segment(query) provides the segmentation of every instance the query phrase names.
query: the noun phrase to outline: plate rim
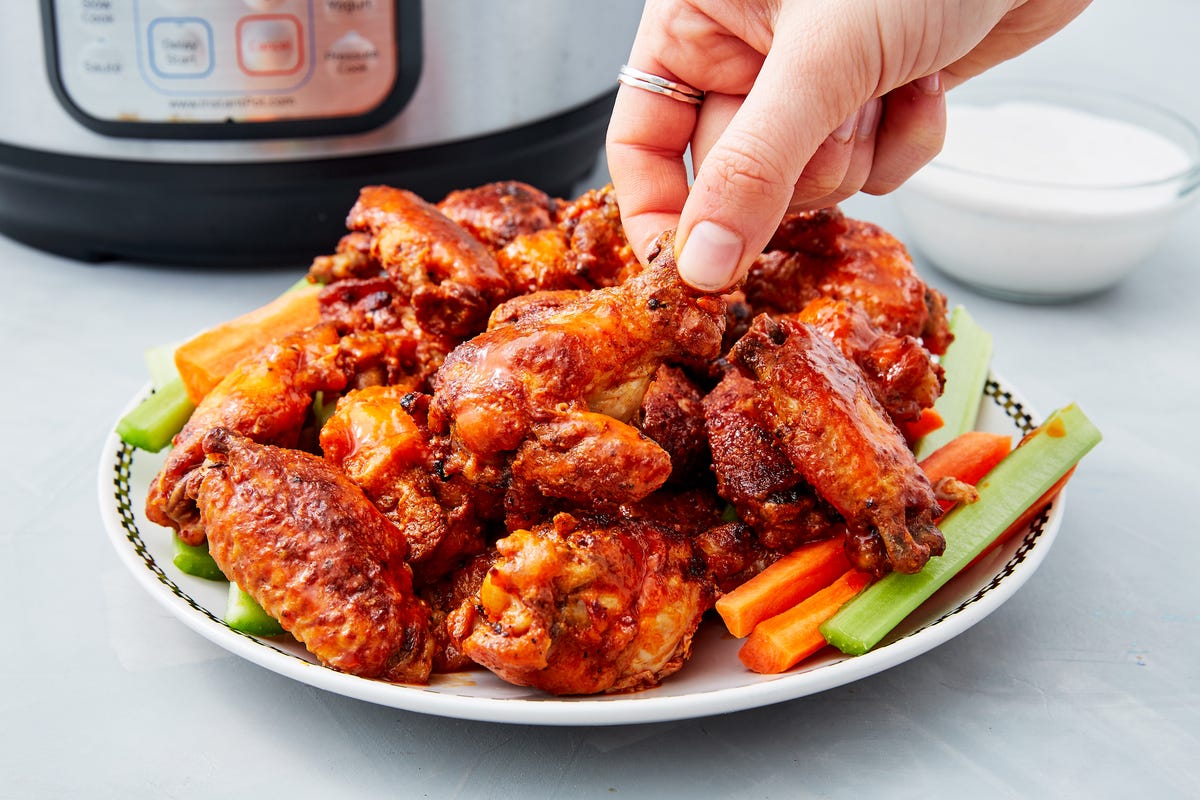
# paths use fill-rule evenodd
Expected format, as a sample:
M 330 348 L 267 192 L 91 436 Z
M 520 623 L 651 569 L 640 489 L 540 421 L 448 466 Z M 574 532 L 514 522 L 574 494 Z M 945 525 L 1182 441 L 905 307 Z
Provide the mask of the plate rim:
M 1004 563 L 968 597 L 932 620 L 859 656 L 842 656 L 815 668 L 788 671 L 776 676 L 760 676 L 748 684 L 683 694 L 654 696 L 653 689 L 626 694 L 573 697 L 542 696 L 503 698 L 455 694 L 430 686 L 392 684 L 339 672 L 280 649 L 271 641 L 230 629 L 217 615 L 190 596 L 149 552 L 132 511 L 133 496 L 129 470 L 138 451 L 121 440 L 112 426 L 100 453 L 97 483 L 99 508 L 106 532 L 120 560 L 139 584 L 185 626 L 232 654 L 271 671 L 319 689 L 393 708 L 444 717 L 490 722 L 558 726 L 641 724 L 704 717 L 756 708 L 823 692 L 873 675 L 917 657 L 963 633 L 1006 603 L 1040 567 L 1059 532 L 1066 502 L 1065 489 L 1032 525 Z M 991 370 L 980 402 L 990 397 L 1013 422 L 1017 431 L 1032 429 L 1042 417 L 996 370 Z M 153 391 L 147 382 L 118 415 L 119 419 Z

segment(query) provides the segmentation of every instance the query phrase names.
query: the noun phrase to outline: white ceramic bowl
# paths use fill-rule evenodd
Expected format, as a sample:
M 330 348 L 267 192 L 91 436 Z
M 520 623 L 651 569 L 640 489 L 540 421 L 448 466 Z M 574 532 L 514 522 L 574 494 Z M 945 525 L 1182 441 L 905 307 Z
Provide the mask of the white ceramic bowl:
M 895 193 L 896 207 L 905 225 L 909 243 L 939 269 L 985 293 L 1025 301 L 1056 302 L 1111 288 L 1149 258 L 1168 234 L 1180 211 L 1196 196 L 1200 178 L 1200 134 L 1193 125 L 1173 112 L 1131 97 L 1093 88 L 1036 84 L 982 83 L 961 86 L 949 93 L 948 129 L 945 150 Z

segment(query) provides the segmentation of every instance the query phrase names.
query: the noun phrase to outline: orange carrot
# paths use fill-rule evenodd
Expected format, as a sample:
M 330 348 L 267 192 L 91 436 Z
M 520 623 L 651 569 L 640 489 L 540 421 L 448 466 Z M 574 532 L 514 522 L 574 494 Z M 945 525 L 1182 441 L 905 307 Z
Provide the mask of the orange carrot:
M 209 391 L 245 357 L 284 335 L 304 329 L 318 323 L 320 318 L 317 296 L 321 287 L 313 284 L 287 292 L 275 300 L 255 310 L 203 332 L 181 345 L 175 352 L 175 362 L 189 399 L 197 405 Z
M 783 672 L 824 647 L 827 643 L 818 627 L 834 615 L 842 606 L 870 583 L 871 577 L 866 573 L 851 569 L 840 576 L 832 583 L 788 610 L 764 621 L 756 626 L 739 652 L 739 658 L 747 668 L 758 673 L 771 674 Z
M 943 427 L 945 423 L 940 413 L 933 406 L 922 410 L 919 417 L 915 420 L 903 422 L 900 426 L 902 434 L 910 446 L 926 435 Z
M 920 462 L 921 467 L 932 482 L 947 477 L 952 477 L 974 486 L 1012 450 L 1011 436 L 981 431 L 970 431 L 959 435 L 936 450 Z M 952 504 L 949 500 L 942 502 L 943 511 L 947 511 Z
M 829 584 L 850 567 L 841 538 L 834 538 L 803 545 L 774 563 L 752 578 L 721 597 L 714 606 L 732 635 L 742 638 L 750 633 L 758 623 L 791 607 Z

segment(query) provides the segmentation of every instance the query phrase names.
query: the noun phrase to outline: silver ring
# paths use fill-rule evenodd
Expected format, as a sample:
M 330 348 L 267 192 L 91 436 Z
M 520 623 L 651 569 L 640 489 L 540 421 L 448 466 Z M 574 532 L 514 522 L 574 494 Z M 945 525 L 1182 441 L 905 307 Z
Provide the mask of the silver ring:
M 641 89 L 665 96 L 675 100 L 694 105 L 699 105 L 703 100 L 704 92 L 686 84 L 671 81 L 662 77 L 641 71 L 627 65 L 623 65 L 618 74 L 618 82 L 632 87 Z

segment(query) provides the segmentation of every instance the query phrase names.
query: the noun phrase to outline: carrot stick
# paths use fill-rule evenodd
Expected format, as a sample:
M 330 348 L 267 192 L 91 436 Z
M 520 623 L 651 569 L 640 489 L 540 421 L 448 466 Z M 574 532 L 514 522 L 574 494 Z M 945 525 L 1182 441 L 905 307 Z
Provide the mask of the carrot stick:
M 827 642 L 818 627 L 834 615 L 844 604 L 859 593 L 872 580 L 867 573 L 852 569 L 839 576 L 833 583 L 817 592 L 787 611 L 765 620 L 756 626 L 739 652 L 739 658 L 747 668 L 758 673 L 773 674 L 785 671 L 825 646 Z
M 936 450 L 920 462 L 920 466 L 931 481 L 935 482 L 946 477 L 952 477 L 974 486 L 1012 450 L 1011 436 L 981 431 L 971 431 L 959 435 Z M 940 501 L 944 512 L 953 505 L 950 500 Z
M 900 426 L 903 436 L 910 447 L 923 437 L 943 427 L 945 423 L 940 413 L 934 407 L 922 409 L 920 416 L 915 420 L 903 422 Z
M 996 465 L 1012 448 L 1012 439 L 1010 435 L 978 431 L 971 431 L 959 435 L 919 462 L 920 466 L 932 481 L 945 477 L 954 477 L 965 482 L 974 484 Z
M 175 361 L 189 399 L 197 405 L 209 391 L 244 358 L 283 335 L 305 329 L 320 321 L 317 297 L 321 287 L 317 285 L 305 285 L 285 293 L 266 305 L 203 332 L 181 345 L 175 352 Z
M 731 634 L 743 638 L 760 622 L 790 608 L 832 582 L 849 568 L 841 538 L 834 538 L 803 545 L 774 563 L 755 576 L 723 596 L 716 602 L 715 607 Z

